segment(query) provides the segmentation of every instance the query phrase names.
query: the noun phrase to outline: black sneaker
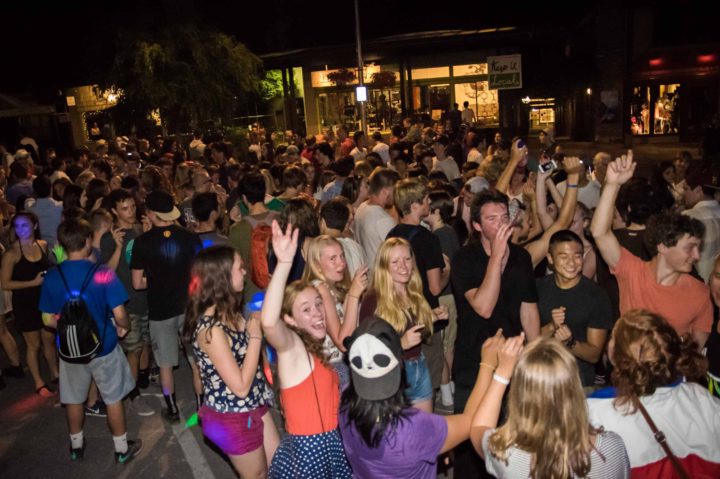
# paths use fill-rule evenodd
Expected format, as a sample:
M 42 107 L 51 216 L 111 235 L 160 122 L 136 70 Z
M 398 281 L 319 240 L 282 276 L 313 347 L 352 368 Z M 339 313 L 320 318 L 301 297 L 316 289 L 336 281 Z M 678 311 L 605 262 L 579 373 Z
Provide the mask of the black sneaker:
M 146 369 L 144 373 L 142 369 L 138 375 L 137 383 L 137 387 L 141 389 L 147 389 L 149 386 L 149 375 Z
M 85 414 L 88 416 L 107 417 L 107 413 L 106 406 L 102 400 L 98 399 L 93 405 L 84 405 Z
M 75 449 L 70 446 L 70 459 L 73 461 L 77 461 L 82 459 L 84 455 L 85 445 L 85 443 L 82 444 L 84 445 L 80 448 Z
M 24 378 L 25 376 L 24 372 L 21 366 L 12 366 L 5 368 L 2 370 L 3 376 L 5 376 L 15 378 Z
M 128 442 L 128 448 L 126 452 L 122 453 L 115 452 L 115 457 L 116 463 L 121 464 L 125 464 L 133 459 L 141 451 L 142 447 L 142 442 L 140 439 L 134 440 L 136 441 L 130 440 Z
M 167 421 L 171 423 L 178 423 L 180 420 L 179 410 L 177 410 L 173 411 L 169 409 L 165 409 L 164 414 L 164 416 Z

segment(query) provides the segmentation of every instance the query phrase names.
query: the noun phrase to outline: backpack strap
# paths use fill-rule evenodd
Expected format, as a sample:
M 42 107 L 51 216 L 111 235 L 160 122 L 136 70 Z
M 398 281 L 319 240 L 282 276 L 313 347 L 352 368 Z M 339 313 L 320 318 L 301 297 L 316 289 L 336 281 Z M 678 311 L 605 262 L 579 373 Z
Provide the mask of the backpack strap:
M 83 280 L 78 296 L 82 295 L 92 279 L 100 264 L 95 262 L 88 272 Z M 58 264 L 57 269 L 60 275 L 61 279 L 68 294 L 73 295 L 70 289 L 65 276 L 62 270 L 62 266 Z

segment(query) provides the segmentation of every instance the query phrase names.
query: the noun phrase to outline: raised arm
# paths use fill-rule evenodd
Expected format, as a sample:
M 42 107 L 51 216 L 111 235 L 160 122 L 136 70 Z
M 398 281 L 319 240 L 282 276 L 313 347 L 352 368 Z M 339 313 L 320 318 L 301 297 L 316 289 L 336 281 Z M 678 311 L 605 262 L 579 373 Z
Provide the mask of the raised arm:
M 611 228 L 617 196 L 622 185 L 631 179 L 634 173 L 636 164 L 633 160 L 632 150 L 628 150 L 627 154 L 615 160 L 608 165 L 605 181 L 596 210 L 591 223 L 591 233 L 600 252 L 605 261 L 612 270 L 620 260 L 621 247 Z
M 293 345 L 295 336 L 280 317 L 285 287 L 297 248 L 299 230 L 294 228 L 289 223 L 284 234 L 275 219 L 272 224 L 272 241 L 273 251 L 277 259 L 277 265 L 269 283 L 262 306 L 261 317 L 262 328 L 268 341 L 279 353 L 289 350 Z
M 546 172 L 538 171 L 536 181 L 536 189 L 537 213 L 543 230 L 548 229 L 552 224 L 554 220 L 547 212 L 547 193 L 545 181 L 551 176 L 551 171 Z
M 524 337 L 521 333 L 521 335 L 507 340 L 498 351 L 498 366 L 493 377 L 498 376 L 500 380 L 493 379 L 473 417 L 470 436 L 471 442 L 478 453 L 484 460 L 484 453 L 482 449 L 482 439 L 486 431 L 496 427 L 499 417 L 502 399 L 516 364 L 523 349 Z
M 499 329 L 494 337 L 489 338 L 482 344 L 480 366 L 476 382 L 462 413 L 449 416 L 445 416 L 448 427 L 448 434 L 446 438 L 441 452 L 446 452 L 469 438 L 471 422 L 477 408 L 485 394 L 492 380 L 492 375 L 497 366 L 498 349 L 504 344 L 505 339 L 502 335 L 502 329 Z
M 479 316 L 486 318 L 490 318 L 497 303 L 500 291 L 504 257 L 508 252 L 508 241 L 512 234 L 513 228 L 510 223 L 506 223 L 498 228 L 496 235 L 491 244 L 491 252 L 485 275 L 481 284 L 478 288 L 471 289 L 465 292 L 465 296 L 471 306 Z
M 527 147 L 519 148 L 517 147 L 519 140 L 516 140 L 511 148 L 511 152 L 510 159 L 499 179 L 496 185 L 496 190 L 508 195 L 508 190 L 510 182 L 514 173 L 521 161 L 525 159 L 527 154 Z
M 531 256 L 533 267 L 537 266 L 545 257 L 548 251 L 550 238 L 556 232 L 568 228 L 572 221 L 577 201 L 578 187 L 568 187 L 562 202 L 558 217 L 543 234 L 539 239 L 524 246 Z M 565 160 L 566 171 L 568 172 L 568 184 L 577 185 L 579 180 L 580 162 L 579 158 L 575 157 L 566 157 Z
M 532 226 L 526 238 L 533 238 L 542 232 L 544 229 L 541 224 L 538 214 L 538 206 L 535 191 L 535 186 L 533 181 L 528 180 L 523 187 L 523 195 L 524 203 L 527 207 L 529 217 L 530 217 Z

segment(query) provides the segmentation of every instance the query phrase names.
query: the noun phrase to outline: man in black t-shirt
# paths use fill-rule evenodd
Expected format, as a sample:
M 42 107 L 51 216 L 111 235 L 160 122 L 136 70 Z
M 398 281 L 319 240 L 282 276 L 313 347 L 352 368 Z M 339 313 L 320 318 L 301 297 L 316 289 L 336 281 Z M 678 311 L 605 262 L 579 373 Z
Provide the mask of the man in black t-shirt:
M 166 417 L 173 422 L 179 420 L 179 413 L 175 399 L 173 369 L 179 362 L 178 334 L 181 330 L 184 323 L 184 312 L 188 295 L 191 261 L 202 246 L 197 235 L 175 224 L 181 213 L 175 206 L 171 195 L 162 191 L 154 191 L 147 196 L 146 203 L 147 215 L 153 225 L 152 229 L 136 238 L 133 248 L 130 266 L 131 270 L 133 287 L 138 290 L 147 289 L 150 326 L 150 334 L 155 359 L 160 369 L 160 379 L 164 397 L 168 406 Z M 198 390 L 199 376 L 193 360 L 189 362 L 193 370 L 193 377 L 197 396 L 202 392 Z
M 517 336 L 524 331 L 529 342 L 540 335 L 539 317 L 532 263 L 529 253 L 522 247 L 509 243 L 513 229 L 508 216 L 508 198 L 497 191 L 487 190 L 477 194 L 472 202 L 470 220 L 476 239 L 455 254 L 451 264 L 451 275 L 453 291 L 458 311 L 458 326 L 453 365 L 455 384 L 455 412 L 463 412 L 478 374 L 482 344 L 501 327 L 505 337 Z M 479 477 L 484 465 L 467 441 L 459 446 L 456 452 L 455 477 Z
M 608 332 L 612 327 L 611 305 L 607 295 L 599 286 L 582 274 L 583 262 L 583 245 L 581 239 L 574 233 L 568 230 L 560 230 L 550 237 L 548 260 L 555 270 L 553 274 L 537 280 L 537 285 L 543 336 L 553 336 L 564 344 L 576 358 L 583 387 L 593 386 L 595 371 L 595 365 L 602 355 Z
M 529 342 L 539 336 L 539 315 L 537 307 L 537 295 L 530 256 L 523 248 L 507 242 L 512 234 L 512 226 L 509 221 L 506 196 L 501 193 L 487 190 L 477 194 L 471 206 L 471 221 L 478 238 L 459 250 L 453 258 L 451 269 L 453 289 L 458 310 L 458 328 L 454 364 L 456 387 L 455 411 L 462 411 L 476 379 L 479 367 L 480 350 L 483 342 L 501 328 L 505 337 L 517 336 L 524 330 Z

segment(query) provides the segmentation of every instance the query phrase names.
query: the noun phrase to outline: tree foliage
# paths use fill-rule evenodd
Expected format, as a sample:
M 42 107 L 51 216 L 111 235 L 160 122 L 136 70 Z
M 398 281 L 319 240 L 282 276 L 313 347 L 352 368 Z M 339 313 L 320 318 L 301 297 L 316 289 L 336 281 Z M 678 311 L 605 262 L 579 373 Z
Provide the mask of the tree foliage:
M 144 115 L 156 109 L 160 111 L 163 121 L 176 128 L 195 127 L 202 120 L 231 117 L 240 101 L 259 91 L 261 61 L 241 43 L 228 35 L 188 24 L 175 24 L 159 27 L 153 32 L 125 31 L 119 35 L 113 65 L 102 87 L 115 87 L 123 92 L 121 101 L 139 113 Z

